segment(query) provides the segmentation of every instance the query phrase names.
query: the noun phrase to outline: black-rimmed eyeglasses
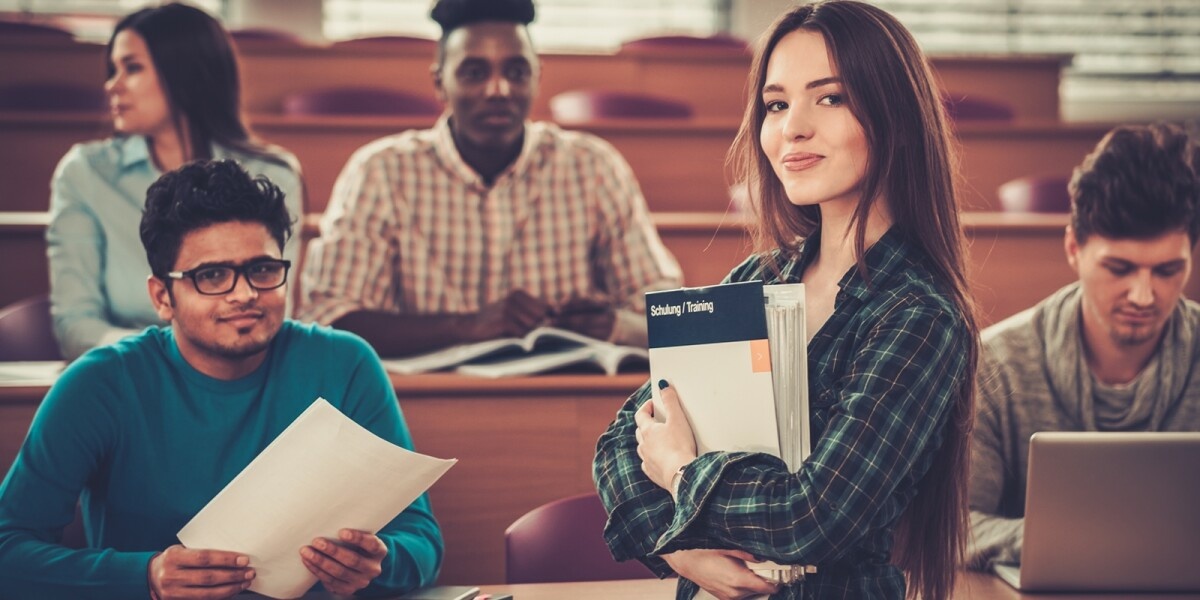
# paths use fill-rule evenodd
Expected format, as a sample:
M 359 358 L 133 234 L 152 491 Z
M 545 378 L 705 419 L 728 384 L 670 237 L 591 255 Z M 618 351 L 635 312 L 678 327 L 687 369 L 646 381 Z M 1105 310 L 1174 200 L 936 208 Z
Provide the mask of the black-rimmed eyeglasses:
M 244 276 L 251 287 L 259 291 L 275 289 L 286 283 L 287 273 L 291 263 L 287 260 L 259 260 L 242 265 L 211 265 L 185 271 L 176 271 L 167 273 L 167 277 L 179 280 L 186 278 L 191 279 L 197 292 L 206 295 L 223 295 L 233 291 L 240 276 Z

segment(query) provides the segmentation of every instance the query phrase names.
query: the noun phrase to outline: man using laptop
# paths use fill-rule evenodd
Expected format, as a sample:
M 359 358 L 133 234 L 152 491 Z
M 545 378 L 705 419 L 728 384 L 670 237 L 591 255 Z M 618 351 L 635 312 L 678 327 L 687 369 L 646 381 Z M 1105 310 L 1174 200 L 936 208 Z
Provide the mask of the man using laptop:
M 1080 278 L 1031 308 L 990 327 L 982 333 L 983 349 L 978 377 L 978 413 L 973 437 L 970 499 L 973 542 L 967 562 L 974 567 L 1021 562 L 1029 440 L 1038 431 L 1200 431 L 1200 305 L 1182 297 L 1200 227 L 1200 153 L 1181 128 L 1165 124 L 1120 127 L 1108 133 L 1074 173 L 1070 183 L 1071 215 L 1064 239 L 1067 260 Z
M 0 490 L 0 596 L 7 598 L 69 599 L 92 598 L 226 598 L 249 587 L 257 572 L 251 557 L 224 549 L 185 548 L 176 541 L 177 532 L 319 396 L 380 438 L 410 449 L 413 445 L 389 380 L 372 348 L 352 334 L 283 320 L 289 263 L 280 254 L 292 229 L 281 190 L 263 178 L 254 180 L 233 161 L 191 163 L 164 175 L 149 188 L 140 230 L 152 273 L 147 282 L 150 299 L 167 327 L 153 327 L 113 345 L 92 350 L 65 369 L 40 406 L 21 450 Z M 334 594 L 394 595 L 433 581 L 443 553 L 442 538 L 424 495 L 377 533 L 342 528 L 335 539 L 320 538 L 294 551 L 296 557 Z M 88 543 L 82 550 L 60 545 L 63 527 L 71 521 L 80 500 Z

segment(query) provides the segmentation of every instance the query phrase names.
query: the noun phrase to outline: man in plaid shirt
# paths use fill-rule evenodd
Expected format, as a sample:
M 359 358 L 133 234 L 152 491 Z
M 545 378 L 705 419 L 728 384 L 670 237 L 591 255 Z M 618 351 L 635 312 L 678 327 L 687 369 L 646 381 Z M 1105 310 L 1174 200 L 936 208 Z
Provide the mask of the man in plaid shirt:
M 432 129 L 406 132 L 375 141 L 356 152 L 341 173 L 321 224 L 322 236 L 310 244 L 303 279 L 305 294 L 298 317 L 356 332 L 384 355 L 404 355 L 456 344 L 524 334 L 540 325 L 554 325 L 618 343 L 645 345 L 644 292 L 681 285 L 680 267 L 660 241 L 630 167 L 608 143 L 585 133 L 564 131 L 550 123 L 526 121 L 537 85 L 539 64 L 526 29 L 534 14 L 531 0 L 441 0 L 432 11 L 443 30 L 432 79 L 448 110 Z

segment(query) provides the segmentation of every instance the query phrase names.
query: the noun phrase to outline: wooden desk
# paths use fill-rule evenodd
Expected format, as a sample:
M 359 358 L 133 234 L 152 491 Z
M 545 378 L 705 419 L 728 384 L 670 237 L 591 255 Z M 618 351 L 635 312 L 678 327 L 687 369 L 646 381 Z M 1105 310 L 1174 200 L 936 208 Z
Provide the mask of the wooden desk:
M 626 599 L 668 599 L 674 597 L 676 583 L 673 579 L 659 580 L 650 579 L 621 581 L 502 585 L 481 585 L 481 593 L 497 594 L 501 593 L 512 594 L 515 600 L 544 600 L 570 598 L 575 600 Z M 964 573 L 957 582 L 952 598 L 956 600 L 1013 600 L 1021 598 L 1019 594 L 996 578 L 978 573 Z
M 724 49 L 605 52 L 601 53 L 542 53 L 539 89 L 532 108 L 535 117 L 549 116 L 549 99 L 560 92 L 581 89 L 603 89 L 649 92 L 687 100 L 701 116 L 740 116 L 745 106 L 745 84 L 751 61 L 751 53 Z M 249 112 L 278 112 L 286 94 L 302 90 L 351 85 L 384 86 L 433 97 L 430 69 L 435 55 L 429 45 L 359 44 L 308 45 L 270 40 L 244 40 L 237 43 L 241 70 L 243 103 Z M 1009 103 L 1020 118 L 1058 119 L 1061 69 L 1071 61 L 1069 55 L 930 56 L 930 62 L 944 89 L 954 94 L 984 97 Z M 66 82 L 101 89 L 104 78 L 104 45 L 63 40 L 41 40 L 8 35 L 0 40 L 0 84 L 34 81 Z
M 650 209 L 655 212 L 721 212 L 729 205 L 732 177 L 724 163 L 739 124 L 736 118 L 697 118 L 683 121 L 659 120 L 606 120 L 572 128 L 588 131 L 610 142 L 623 155 L 633 169 Z M 1018 177 L 1034 175 L 1068 175 L 1113 125 L 1106 123 L 1063 124 L 1045 120 L 1008 123 L 963 123 L 956 129 L 961 151 L 963 184 L 960 201 L 967 210 L 992 211 L 1000 209 L 996 190 L 1002 184 Z M 429 126 L 427 120 L 326 117 L 304 119 L 263 114 L 254 117 L 254 127 L 265 138 L 294 151 L 303 165 L 309 192 L 308 212 L 323 212 L 335 179 L 353 151 L 371 141 L 409 128 Z
M 980 323 L 985 326 L 1033 305 L 1076 277 L 1067 264 L 1062 245 L 1062 239 L 1067 219 L 1066 215 L 966 212 L 962 217 L 968 238 L 972 288 L 979 308 Z M 652 216 L 665 244 L 682 265 L 685 285 L 696 286 L 716 284 L 753 250 L 747 231 L 750 224 L 746 217 L 736 213 L 659 213 Z M 0 269 L 0 306 L 49 290 L 44 241 L 45 213 L 0 213 Z M 319 215 L 308 215 L 300 232 L 305 243 L 317 235 Z M 1186 297 L 1200 300 L 1200 277 L 1193 277 L 1184 289 Z
M 445 374 L 391 377 L 418 452 L 444 458 L 458 458 L 459 462 L 429 491 L 434 512 L 447 544 L 441 579 L 443 583 L 501 581 L 504 577 L 504 530 L 516 519 L 537 506 L 562 497 L 592 491 L 591 466 L 597 440 L 628 395 L 647 380 L 648 374 L 596 375 L 560 375 L 492 380 Z M 0 388 L 0 477 L 8 471 L 46 387 Z
M 650 209 L 655 212 L 721 212 L 728 207 L 733 176 L 724 163 L 740 123 L 736 117 L 700 117 L 686 120 L 655 120 L 611 119 L 569 128 L 590 132 L 610 142 L 632 167 Z M 1046 120 L 1030 120 L 1008 123 L 964 122 L 957 126 L 956 136 L 961 149 L 961 205 L 968 210 L 999 211 L 998 186 L 1020 176 L 1069 175 L 1113 125 L 1108 123 L 1065 124 Z M 336 178 L 353 151 L 373 140 L 411 128 L 428 127 L 432 120 L 331 117 L 300 118 L 261 114 L 253 117 L 253 126 L 264 138 L 295 152 L 304 169 L 309 193 L 307 212 L 323 212 Z
M 973 289 L 980 305 L 982 323 L 990 323 L 1030 306 L 1075 278 L 1064 258 L 1061 241 L 1066 222 L 1066 215 L 1007 214 L 1003 213 L 964 213 L 964 221 L 969 241 L 973 273 Z M 737 213 L 654 213 L 653 218 L 663 242 L 681 263 L 685 285 L 697 286 L 717 283 L 753 250 L 746 230 L 750 224 L 746 217 Z M 46 213 L 0 213 L 0 272 L 0 306 L 49 290 L 44 239 Z M 317 235 L 319 215 L 308 215 L 301 230 L 304 243 Z M 1185 292 L 1192 298 L 1200 298 L 1200 278 L 1195 278 Z
M 662 580 L 649 579 L 641 580 L 501 585 L 480 585 L 482 594 L 512 594 L 515 600 L 559 600 L 567 598 L 574 600 L 652 599 L 668 599 L 674 597 L 675 581 L 671 579 Z M 992 575 L 975 572 L 962 572 L 959 577 L 951 598 L 955 600 L 1015 600 L 1043 598 L 1057 600 L 1171 600 L 1193 600 L 1200 598 L 1199 594 L 1021 594 Z M 312 593 L 304 596 L 304 600 L 333 600 L 330 595 L 322 593 Z
M 721 212 L 729 205 L 732 175 L 725 168 L 725 158 L 740 123 L 736 117 L 699 117 L 686 120 L 607 120 L 572 128 L 588 131 L 612 143 L 631 166 L 652 212 Z M 997 187 L 1014 178 L 1032 175 L 1068 174 L 1112 126 L 1106 123 L 1064 124 L 1040 119 L 1007 123 L 962 123 L 956 132 L 962 151 L 962 205 L 969 210 L 998 210 Z M 50 179 L 56 165 L 73 143 L 104 137 L 109 130 L 104 116 L 86 113 L 41 113 L 0 111 L 0 128 L 5 142 L 0 145 L 0 178 L 7 182 L 0 194 L 0 211 L 43 211 L 48 208 Z M 251 114 L 251 127 L 264 139 L 294 152 L 302 165 L 307 188 L 306 213 L 320 213 L 326 208 L 336 178 L 353 152 L 373 140 L 410 129 L 430 127 L 434 118 L 360 117 L 288 117 L 271 113 Z

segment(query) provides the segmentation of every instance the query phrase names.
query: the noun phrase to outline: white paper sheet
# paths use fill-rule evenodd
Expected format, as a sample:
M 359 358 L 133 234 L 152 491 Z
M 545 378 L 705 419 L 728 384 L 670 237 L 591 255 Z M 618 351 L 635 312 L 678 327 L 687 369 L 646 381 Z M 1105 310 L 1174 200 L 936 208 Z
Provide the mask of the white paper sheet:
M 0 387 L 49 386 L 53 385 L 65 366 L 65 361 L 19 361 L 17 362 L 0 362 Z
M 341 527 L 377 532 L 418 497 L 458 461 L 438 459 L 405 450 L 370 433 L 320 397 L 177 533 L 179 540 L 188 548 L 226 550 L 248 554 L 257 574 L 249 590 L 275 598 L 295 598 L 304 594 L 318 580 L 302 564 L 298 550 L 317 537 L 336 538 Z

